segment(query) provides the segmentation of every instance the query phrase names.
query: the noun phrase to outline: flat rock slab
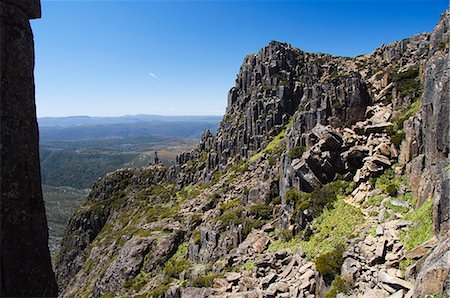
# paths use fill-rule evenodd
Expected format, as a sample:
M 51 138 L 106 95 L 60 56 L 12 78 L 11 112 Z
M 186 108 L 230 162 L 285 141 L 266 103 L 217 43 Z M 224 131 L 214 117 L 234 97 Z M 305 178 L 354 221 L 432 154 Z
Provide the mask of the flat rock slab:
M 237 272 L 228 272 L 226 273 L 225 274 L 225 279 L 229 282 L 234 282 L 240 279 L 241 278 L 241 274 Z
M 382 272 L 379 272 L 378 278 L 380 282 L 387 284 L 392 287 L 396 289 L 401 289 L 401 288 L 405 289 L 409 289 L 408 290 L 412 288 L 412 284 L 411 283 L 397 277 L 393 276 L 381 271 Z

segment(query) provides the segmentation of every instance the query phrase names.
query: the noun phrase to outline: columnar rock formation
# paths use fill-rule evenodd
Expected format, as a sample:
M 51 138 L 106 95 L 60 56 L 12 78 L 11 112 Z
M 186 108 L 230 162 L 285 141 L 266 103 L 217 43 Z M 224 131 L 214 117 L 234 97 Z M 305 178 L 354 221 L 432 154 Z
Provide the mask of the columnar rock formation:
M 70 221 L 57 262 L 57 274 L 63 297 L 90 295 L 97 297 L 116 295 L 165 297 L 335 297 L 339 293 L 344 297 L 422 297 L 428 294 L 450 292 L 449 235 L 449 180 L 448 95 L 449 14 L 446 10 L 433 32 L 420 34 L 379 48 L 372 53 L 351 58 L 303 52 L 286 43 L 273 41 L 258 52 L 245 57 L 234 86 L 229 92 L 227 110 L 216 135 L 206 130 L 197 148 L 178 156 L 176 165 L 168 168 L 159 164 L 140 169 L 120 169 L 96 183 L 86 202 Z
M 1 198 L 1 296 L 38 297 L 51 297 L 57 295 L 57 288 L 55 278 L 52 270 L 48 245 L 48 232 L 40 181 L 40 172 L 36 115 L 34 92 L 34 49 L 33 36 L 28 19 L 40 18 L 40 0 L 2 0 L 0 4 L 1 16 L 1 98 L 0 109 L 1 137 L 0 142 L 1 158 L 0 162 Z

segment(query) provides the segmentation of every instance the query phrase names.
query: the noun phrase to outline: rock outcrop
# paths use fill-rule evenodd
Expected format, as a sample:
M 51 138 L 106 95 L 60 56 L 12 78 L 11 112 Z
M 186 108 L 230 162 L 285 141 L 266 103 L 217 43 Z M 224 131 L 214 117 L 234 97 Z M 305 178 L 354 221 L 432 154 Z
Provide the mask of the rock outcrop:
M 447 10 L 433 32 L 420 34 L 379 48 L 370 54 L 349 58 L 303 52 L 288 44 L 273 41 L 258 52 L 245 57 L 234 86 L 229 93 L 226 113 L 215 136 L 206 130 L 196 148 L 178 156 L 176 164 L 169 168 L 159 164 L 140 169 L 122 169 L 110 174 L 95 185 L 88 199 L 70 221 L 57 262 L 57 274 L 63 297 L 90 295 L 94 297 L 110 296 L 189 297 L 356 297 L 420 297 L 438 292 L 448 296 L 450 283 L 448 273 L 449 156 L 448 117 L 448 14 Z
M 0 4 L 1 16 L 1 96 L 0 111 L 1 133 L 0 145 L 1 157 L 1 216 L 1 296 L 36 297 L 53 297 L 57 295 L 57 288 L 54 274 L 52 270 L 48 245 L 48 230 L 41 188 L 38 146 L 38 131 L 36 117 L 34 91 L 34 44 L 29 19 L 40 18 L 40 0 L 17 1 L 9 0 L 3 0 Z

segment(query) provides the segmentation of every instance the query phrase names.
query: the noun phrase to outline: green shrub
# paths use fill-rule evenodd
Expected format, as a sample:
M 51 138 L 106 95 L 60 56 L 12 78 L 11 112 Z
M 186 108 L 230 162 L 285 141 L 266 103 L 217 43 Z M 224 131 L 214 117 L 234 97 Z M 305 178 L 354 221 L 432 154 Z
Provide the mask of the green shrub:
M 190 262 L 186 257 L 188 248 L 188 244 L 187 243 L 183 243 L 178 246 L 176 253 L 165 263 L 164 270 L 164 272 L 170 277 L 178 278 L 179 274 L 190 266 Z
M 199 243 L 200 245 L 201 239 L 201 233 L 197 230 L 195 230 L 192 235 L 194 243 L 198 245 Z
M 287 191 L 285 196 L 286 202 L 286 203 L 297 202 L 301 197 L 301 192 L 295 189 L 291 189 Z
M 314 233 L 308 241 L 304 241 L 297 237 L 293 237 L 290 241 L 282 240 L 273 241 L 267 251 L 274 252 L 284 249 L 288 249 L 294 252 L 299 248 L 303 251 L 308 259 L 312 260 L 318 255 L 336 250 L 336 248 L 344 245 L 344 239 L 348 239 L 357 236 L 360 230 L 360 224 L 364 222 L 364 217 L 359 209 L 347 204 L 341 199 L 333 203 L 332 209 L 325 209 L 323 213 L 312 222 Z
M 202 221 L 201 215 L 198 213 L 194 213 L 191 218 L 190 222 L 189 223 L 190 227 L 195 227 L 199 225 Z
M 334 280 L 332 282 L 330 287 L 326 293 L 325 292 L 324 298 L 334 298 L 336 297 L 338 293 L 344 293 L 348 291 L 347 285 L 345 281 L 339 276 L 336 276 Z
M 241 207 L 239 207 L 235 209 L 230 211 L 225 212 L 225 213 L 218 217 L 216 217 L 215 222 L 219 221 L 220 220 L 222 222 L 221 229 L 225 231 L 225 228 L 231 224 L 238 225 L 244 222 L 244 218 L 242 217 L 242 213 L 244 209 Z
M 253 271 L 255 267 L 255 264 L 253 262 L 249 261 L 248 260 L 245 264 L 244 262 L 243 268 L 244 270 L 249 271 Z
M 310 204 L 311 194 L 301 192 L 295 189 L 290 189 L 290 190 L 286 192 L 285 199 L 286 197 L 286 203 L 294 206 L 294 212 L 293 217 L 300 209 L 301 211 L 305 210 L 310 207 Z
M 401 183 L 400 179 L 396 177 L 392 169 L 387 169 L 389 170 L 385 170 L 383 174 L 375 180 L 375 187 L 381 190 L 387 194 L 394 190 L 394 187 L 390 185 L 395 185 L 396 188 Z M 396 192 L 398 188 L 394 191 Z M 387 189 L 390 188 L 389 190 Z
M 275 147 L 274 146 L 272 153 L 273 151 L 273 155 L 277 156 L 281 156 L 281 155 L 286 149 L 286 144 L 283 142 L 278 143 Z
M 333 251 L 338 247 L 344 245 L 344 239 L 348 239 L 354 237 L 359 234 L 360 227 L 359 225 L 364 222 L 364 217 L 361 212 L 361 210 L 346 203 L 341 199 L 340 199 L 333 203 L 332 208 L 325 209 L 321 215 L 314 220 L 312 224 L 314 233 L 309 240 L 301 243 L 302 250 L 304 251 L 309 259 L 314 259 L 317 255 Z
M 406 250 L 410 250 L 416 247 L 426 241 L 432 237 L 432 226 L 433 228 L 432 212 L 433 202 L 430 200 L 428 200 L 419 208 L 411 211 L 405 215 L 405 219 L 412 221 L 413 225 L 406 230 L 406 232 L 400 232 L 400 239 L 404 244 Z
M 202 275 L 198 276 L 190 282 L 190 285 L 193 287 L 203 288 L 208 287 L 212 287 L 214 279 L 218 278 L 221 276 L 217 274 L 209 274 L 207 275 Z
M 291 232 L 288 230 L 283 230 L 279 231 L 279 238 L 280 238 L 284 241 L 288 241 L 292 240 L 293 236 Z
M 156 298 L 159 297 L 163 297 L 170 287 L 170 281 L 167 281 L 165 280 L 156 287 L 149 293 L 148 292 L 147 297 L 152 297 Z
M 276 205 L 281 204 L 281 198 L 282 197 L 278 196 L 274 198 L 273 198 L 271 202 L 272 202 L 272 204 Z
M 220 212 L 223 213 L 228 210 L 233 208 L 236 207 L 240 206 L 240 199 L 235 199 L 237 200 L 233 200 L 226 203 L 221 204 L 219 207 Z
M 278 150 L 274 148 L 276 148 L 281 145 L 282 146 L 280 142 L 285 138 L 286 134 L 286 130 L 291 126 L 292 126 L 294 118 L 292 116 L 289 122 L 281 132 L 276 136 L 275 136 L 273 140 L 269 142 L 265 148 L 260 151 L 249 158 L 249 161 L 252 162 L 256 160 L 261 157 L 263 153 L 267 153 L 269 151 Z M 284 148 L 286 147 L 282 147 L 280 148 Z
M 164 270 L 167 275 L 171 277 L 178 278 L 180 273 L 184 271 L 189 268 L 191 262 L 187 259 L 177 259 L 170 262 L 167 262 L 165 267 Z
M 261 203 L 257 204 L 255 204 L 250 206 L 249 214 L 259 219 L 264 219 L 266 220 L 271 218 L 272 216 L 272 212 L 273 210 L 271 206 Z
M 379 207 L 380 206 L 382 202 L 385 197 L 383 194 L 379 194 L 379 195 L 372 196 L 367 199 L 364 203 L 364 207 L 371 206 Z
M 411 104 L 410 108 L 406 111 L 395 121 L 394 125 L 394 129 L 398 130 L 403 129 L 404 120 L 405 121 L 410 117 L 416 114 L 420 109 L 421 105 L 420 101 L 416 101 Z
M 245 238 L 252 230 L 253 229 L 258 229 L 263 226 L 266 222 L 265 220 L 261 220 L 257 219 L 257 220 L 246 218 L 243 222 L 243 228 L 241 232 L 242 233 L 242 237 Z
M 315 260 L 316 268 L 322 275 L 327 276 L 333 276 L 339 274 L 342 265 L 344 260 L 342 255 L 344 251 L 344 247 L 339 244 L 334 250 L 318 255 Z
M 276 165 L 277 158 L 274 156 L 272 155 L 268 157 L 269 165 L 269 166 L 273 166 Z
M 397 146 L 397 147 L 401 145 L 401 142 L 405 139 L 406 135 L 404 131 L 402 130 L 397 130 L 394 135 L 393 134 L 390 138 L 391 142 Z M 402 123 L 403 125 L 403 122 Z
M 304 152 L 305 152 L 306 148 L 305 146 L 294 146 L 287 154 L 288 156 L 293 159 L 301 157 Z
M 400 261 L 399 265 L 399 269 L 403 272 L 405 272 L 406 268 L 413 264 L 414 264 L 415 261 L 411 259 L 404 259 Z
M 335 111 L 336 110 L 341 109 L 343 105 L 342 104 L 339 100 L 337 100 L 333 102 L 332 107 Z
M 326 185 L 325 184 L 322 188 L 318 188 L 314 190 L 311 194 L 310 206 L 312 213 L 314 217 L 319 215 L 321 214 L 323 209 L 331 206 L 333 202 L 337 199 L 337 196 L 334 190 L 334 189 L 336 185 L 331 183 Z
M 392 197 L 397 195 L 398 187 L 395 183 L 390 183 L 392 184 L 387 185 L 385 189 L 386 193 L 390 196 Z
M 423 88 L 421 83 L 418 77 L 419 75 L 419 66 L 414 66 L 407 70 L 402 72 L 396 73 L 398 74 L 394 77 L 397 89 L 401 97 L 406 97 L 404 96 L 410 95 L 414 97 L 418 97 L 421 93 Z
M 212 209 L 218 205 L 220 199 L 220 195 L 216 193 L 214 194 L 209 196 L 209 200 L 208 201 L 202 209 L 204 212 Z

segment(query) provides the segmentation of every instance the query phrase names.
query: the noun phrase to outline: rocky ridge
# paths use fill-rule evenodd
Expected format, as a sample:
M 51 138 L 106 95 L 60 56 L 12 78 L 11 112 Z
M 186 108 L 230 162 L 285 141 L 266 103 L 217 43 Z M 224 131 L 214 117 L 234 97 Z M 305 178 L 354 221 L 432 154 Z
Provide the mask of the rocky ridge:
M 86 202 L 70 221 L 56 265 L 58 282 L 64 297 L 92 296 L 97 297 L 129 296 L 170 297 L 420 297 L 433 294 L 449 295 L 448 181 L 449 177 L 448 106 L 448 70 L 449 12 L 445 11 L 433 32 L 420 34 L 380 48 L 370 54 L 349 58 L 303 52 L 285 43 L 272 42 L 257 53 L 246 57 L 228 97 L 227 111 L 216 135 L 206 131 L 196 149 L 179 155 L 176 166 L 167 168 L 159 164 L 140 169 L 123 169 L 109 174 L 95 185 Z

